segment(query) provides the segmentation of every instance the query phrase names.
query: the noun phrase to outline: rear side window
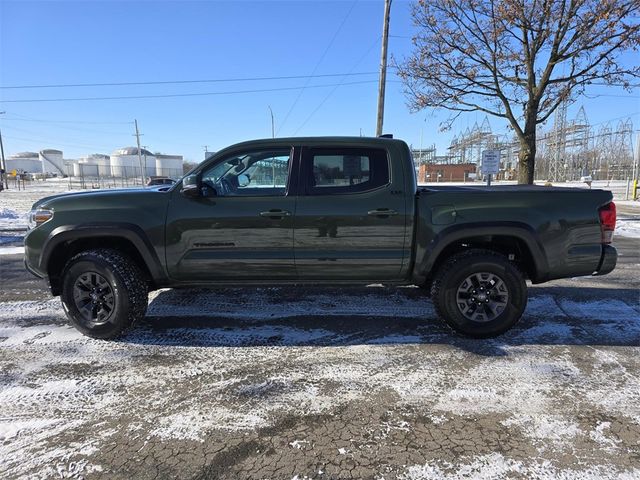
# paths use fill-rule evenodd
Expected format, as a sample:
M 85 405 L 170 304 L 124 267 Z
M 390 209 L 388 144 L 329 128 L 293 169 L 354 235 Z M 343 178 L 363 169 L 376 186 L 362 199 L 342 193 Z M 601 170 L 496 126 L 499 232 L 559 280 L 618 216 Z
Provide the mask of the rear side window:
M 308 193 L 317 195 L 361 192 L 373 189 L 389 183 L 389 169 L 386 151 L 381 149 L 341 148 L 308 148 L 306 152 L 304 162 L 304 174 Z

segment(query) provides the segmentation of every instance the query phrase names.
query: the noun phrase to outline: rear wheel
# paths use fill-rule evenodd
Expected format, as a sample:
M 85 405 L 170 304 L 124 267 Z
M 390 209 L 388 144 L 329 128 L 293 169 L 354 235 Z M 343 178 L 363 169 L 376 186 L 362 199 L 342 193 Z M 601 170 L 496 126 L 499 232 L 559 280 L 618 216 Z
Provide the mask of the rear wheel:
M 527 303 L 527 292 L 525 280 L 521 272 L 502 255 L 488 250 L 472 249 L 455 255 L 448 259 L 438 271 L 432 283 L 431 292 L 436 311 L 450 327 L 458 332 L 471 337 L 484 338 L 500 335 L 510 328 L 521 318 Z
M 63 273 L 61 299 L 66 313 L 74 327 L 87 336 L 102 339 L 112 339 L 121 335 L 136 321 L 145 316 L 148 299 L 148 288 L 142 272 L 131 259 L 117 251 L 108 249 L 96 249 L 82 252 L 76 255 L 67 262 Z

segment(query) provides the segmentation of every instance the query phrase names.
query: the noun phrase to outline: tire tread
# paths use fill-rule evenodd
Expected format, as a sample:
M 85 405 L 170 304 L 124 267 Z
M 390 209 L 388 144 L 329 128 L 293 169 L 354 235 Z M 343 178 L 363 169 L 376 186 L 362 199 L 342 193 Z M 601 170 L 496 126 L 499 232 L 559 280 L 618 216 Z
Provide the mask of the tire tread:
M 106 248 L 97 248 L 95 249 L 85 250 L 78 253 L 68 260 L 63 271 L 63 278 L 71 264 L 81 261 L 95 261 L 96 258 L 101 260 L 122 279 L 128 298 L 130 307 L 125 322 L 123 322 L 120 328 L 107 335 L 97 335 L 93 338 L 114 339 L 123 335 L 133 326 L 133 324 L 143 318 L 146 312 L 148 304 L 148 285 L 144 273 L 131 258 L 117 250 Z M 87 335 L 92 336 L 89 332 Z

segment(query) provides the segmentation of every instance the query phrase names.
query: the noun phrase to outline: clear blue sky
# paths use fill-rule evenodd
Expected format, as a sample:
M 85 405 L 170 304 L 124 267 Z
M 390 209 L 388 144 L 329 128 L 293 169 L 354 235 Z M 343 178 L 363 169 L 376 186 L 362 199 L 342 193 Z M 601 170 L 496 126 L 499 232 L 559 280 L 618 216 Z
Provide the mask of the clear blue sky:
M 72 102 L 0 103 L 0 121 L 7 155 L 18 151 L 60 148 L 68 159 L 95 152 L 108 153 L 117 148 L 134 144 L 132 119 L 137 118 L 143 135 L 141 142 L 153 151 L 182 154 L 189 160 L 202 160 L 204 144 L 214 151 L 237 141 L 271 136 L 269 105 L 274 111 L 277 135 L 346 135 L 374 135 L 383 0 L 305 1 L 76 1 L 0 1 L 0 86 L 240 78 L 373 72 L 362 76 L 198 84 L 0 90 L 0 100 L 205 93 L 307 86 L 300 95 L 300 90 L 188 97 Z M 483 120 L 483 114 L 470 114 L 460 118 L 451 132 L 439 132 L 438 125 L 448 114 L 423 111 L 410 114 L 398 78 L 391 74 L 388 79 L 384 130 L 418 147 L 422 135 L 424 145 L 435 143 L 443 155 L 454 133 Z M 569 117 L 583 104 L 592 124 L 631 114 L 636 130 L 640 124 L 638 92 L 629 94 L 618 88 L 593 87 L 593 99 L 582 99 L 569 110 Z M 392 1 L 390 53 L 399 60 L 410 53 L 413 32 L 409 1 Z M 489 119 L 494 131 L 501 131 L 503 125 L 496 119 Z M 340 87 L 314 87 L 342 83 Z

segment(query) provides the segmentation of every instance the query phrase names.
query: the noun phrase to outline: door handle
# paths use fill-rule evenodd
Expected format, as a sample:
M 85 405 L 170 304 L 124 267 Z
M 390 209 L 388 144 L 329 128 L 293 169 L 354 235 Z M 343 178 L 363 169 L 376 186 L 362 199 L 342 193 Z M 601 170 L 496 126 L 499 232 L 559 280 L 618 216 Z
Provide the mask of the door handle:
M 284 217 L 291 216 L 291 212 L 284 210 L 276 209 L 272 209 L 272 210 L 260 212 L 259 216 L 263 217 L 274 218 L 280 218 Z
M 380 209 L 372 210 L 368 211 L 368 215 L 371 216 L 385 217 L 398 215 L 398 212 L 395 210 L 384 208 L 378 208 Z

